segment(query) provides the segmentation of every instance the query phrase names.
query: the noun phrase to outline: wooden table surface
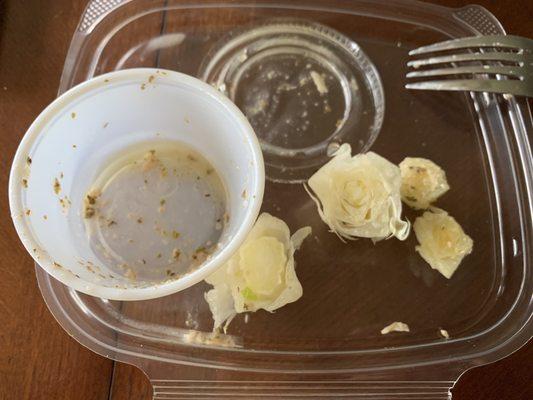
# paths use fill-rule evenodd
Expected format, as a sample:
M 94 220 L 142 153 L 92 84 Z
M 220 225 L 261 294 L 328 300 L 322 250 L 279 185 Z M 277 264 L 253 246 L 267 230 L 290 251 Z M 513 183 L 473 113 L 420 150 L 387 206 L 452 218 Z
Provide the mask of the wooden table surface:
M 0 399 L 148 399 L 152 396 L 149 383 L 145 376 L 136 368 L 106 359 L 84 348 L 66 334 L 49 313 L 42 299 L 36 282 L 33 262 L 20 243 L 10 220 L 7 196 L 5 192 L 0 198 L 1 215 L 0 228 L 0 269 L 2 276 L 0 283 Z M 56 0 L 44 2 L 40 0 L 0 0 L 0 143 L 2 150 L 0 154 L 0 186 L 6 189 L 11 161 L 19 141 L 34 118 L 55 97 L 66 52 L 73 32 L 87 0 Z M 453 391 L 455 400 L 480 399 L 533 399 L 532 370 L 533 347 L 531 343 L 511 356 L 496 363 L 471 370 L 462 376 Z M 533 37 L 533 2 L 529 0 L 476 0 L 499 18 L 508 33 Z M 468 1 L 440 0 L 433 2 L 453 7 L 465 5 Z

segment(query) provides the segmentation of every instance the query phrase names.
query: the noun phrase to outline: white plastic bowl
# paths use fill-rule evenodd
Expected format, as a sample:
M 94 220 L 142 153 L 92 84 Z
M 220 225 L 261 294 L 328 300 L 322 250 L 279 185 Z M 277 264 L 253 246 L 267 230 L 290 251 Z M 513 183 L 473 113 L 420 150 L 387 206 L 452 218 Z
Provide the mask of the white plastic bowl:
M 200 80 L 177 72 L 144 68 L 118 71 L 96 77 L 71 89 L 59 97 L 43 111 L 30 127 L 21 142 L 14 159 L 9 182 L 9 197 L 12 216 L 16 230 L 27 250 L 41 267 L 56 279 L 76 290 L 98 297 L 117 300 L 139 300 L 160 297 L 182 290 L 200 281 L 220 267 L 239 247 L 252 227 L 261 207 L 264 185 L 264 168 L 261 150 L 252 128 L 240 110 L 227 98 Z M 81 213 L 85 192 L 106 160 L 120 150 L 137 142 L 160 139 L 162 134 L 163 139 L 180 141 L 199 151 L 216 169 L 226 186 L 230 218 L 221 237 L 218 250 L 194 271 L 174 280 L 166 280 L 142 287 L 123 276 L 111 278 L 104 261 L 98 259 L 88 244 Z M 58 176 L 61 182 L 61 193 L 55 193 L 53 185 Z M 245 201 L 240 195 L 245 190 L 248 195 Z

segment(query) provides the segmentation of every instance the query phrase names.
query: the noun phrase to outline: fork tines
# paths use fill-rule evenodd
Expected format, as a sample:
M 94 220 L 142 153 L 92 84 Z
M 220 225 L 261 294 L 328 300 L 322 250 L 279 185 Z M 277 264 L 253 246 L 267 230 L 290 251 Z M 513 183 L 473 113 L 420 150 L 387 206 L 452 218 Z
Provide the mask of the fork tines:
M 450 52 L 444 55 L 436 54 L 426 58 L 411 60 L 407 63 L 408 67 L 416 69 L 407 73 L 406 78 L 432 79 L 419 82 L 411 82 L 405 85 L 409 89 L 446 90 L 462 90 L 504 93 L 529 96 L 533 96 L 533 40 L 514 36 L 502 36 L 494 35 L 451 40 L 417 48 L 408 53 L 412 56 L 418 56 L 433 53 Z M 461 49 L 466 51 L 457 54 Z

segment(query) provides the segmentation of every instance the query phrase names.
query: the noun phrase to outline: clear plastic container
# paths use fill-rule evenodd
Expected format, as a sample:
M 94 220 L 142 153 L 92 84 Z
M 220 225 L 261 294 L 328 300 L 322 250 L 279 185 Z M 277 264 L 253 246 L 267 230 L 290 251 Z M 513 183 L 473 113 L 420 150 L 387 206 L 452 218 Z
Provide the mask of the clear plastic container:
M 288 160 L 265 157 L 270 180 L 266 185 L 263 209 L 285 220 L 292 230 L 310 224 L 314 232 L 296 255 L 297 273 L 305 290 L 302 299 L 271 314 L 263 312 L 235 318 L 225 336 L 211 337 L 212 319 L 203 295 L 209 286 L 203 283 L 169 297 L 142 302 L 113 302 L 84 295 L 68 289 L 37 267 L 38 280 L 45 302 L 64 329 L 83 345 L 109 358 L 138 366 L 150 377 L 156 399 L 261 397 L 297 398 L 447 399 L 454 383 L 467 368 L 497 360 L 520 348 L 532 335 L 533 165 L 528 136 L 533 131 L 530 111 L 525 100 L 485 94 L 407 91 L 403 88 L 409 49 L 448 38 L 505 32 L 496 19 L 484 9 L 475 5 L 455 10 L 411 1 L 310 0 L 303 2 L 253 2 L 113 1 L 94 0 L 89 4 L 72 41 L 61 80 L 60 92 L 97 74 L 128 67 L 161 67 L 201 77 L 207 59 L 231 36 L 282 18 L 295 18 L 328 27 L 356 44 L 378 72 L 380 81 L 370 82 L 367 69 L 357 83 L 371 94 L 361 110 L 375 112 L 372 135 L 354 138 L 361 151 L 369 148 L 398 164 L 406 155 L 431 158 L 446 170 L 451 189 L 437 204 L 456 218 L 474 241 L 474 250 L 449 281 L 430 268 L 414 250 L 414 234 L 405 242 L 390 240 L 374 245 L 366 239 L 344 244 L 320 221 L 314 205 L 298 182 L 302 178 L 278 167 Z M 411 333 L 381 335 L 379 330 L 395 320 L 409 324 Z M 384 93 L 384 108 L 380 108 L 380 83 Z M 446 329 L 451 337 L 444 340 L 438 330 Z M 405 215 L 412 220 L 418 215 L 406 208 Z

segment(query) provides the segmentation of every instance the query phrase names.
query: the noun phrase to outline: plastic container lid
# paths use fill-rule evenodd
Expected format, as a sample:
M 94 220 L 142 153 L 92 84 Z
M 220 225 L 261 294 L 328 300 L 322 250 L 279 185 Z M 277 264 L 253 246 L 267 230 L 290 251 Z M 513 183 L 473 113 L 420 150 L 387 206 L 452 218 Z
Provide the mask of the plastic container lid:
M 412 234 L 405 243 L 390 239 L 375 246 L 365 239 L 344 245 L 321 223 L 314 205 L 300 184 L 267 182 L 263 210 L 285 220 L 292 229 L 311 224 L 313 233 L 296 255 L 297 273 L 304 289 L 303 298 L 271 314 L 260 312 L 234 319 L 226 335 L 211 336 L 212 319 L 203 295 L 209 286 L 201 283 L 173 296 L 148 301 L 121 303 L 96 299 L 70 290 L 37 269 L 39 284 L 49 308 L 67 332 L 90 349 L 111 358 L 136 365 L 148 374 L 154 387 L 154 398 L 201 398 L 247 396 L 337 398 L 342 396 L 385 398 L 448 398 L 450 388 L 465 369 L 502 358 L 522 346 L 531 336 L 533 168 L 528 135 L 533 131 L 529 108 L 523 100 L 487 94 L 406 91 L 403 87 L 409 49 L 453 37 L 503 33 L 502 27 L 492 15 L 478 6 L 450 9 L 412 1 L 349 1 L 263 2 L 259 4 L 197 1 L 193 4 L 174 0 L 145 2 L 91 1 L 75 34 L 65 64 L 60 91 L 98 74 L 127 67 L 156 66 L 198 76 L 207 57 L 233 34 L 282 18 L 296 18 L 331 28 L 358 45 L 377 70 L 383 86 L 385 107 L 383 125 L 369 148 L 398 164 L 406 156 L 431 158 L 446 171 L 451 190 L 436 203 L 455 217 L 474 241 L 474 249 L 449 281 L 429 267 L 414 250 L 417 241 Z M 395 320 L 408 323 L 411 332 L 380 335 L 380 330 Z M 405 215 L 413 221 L 417 214 L 406 209 Z M 451 335 L 447 340 L 439 333 L 442 328 Z

